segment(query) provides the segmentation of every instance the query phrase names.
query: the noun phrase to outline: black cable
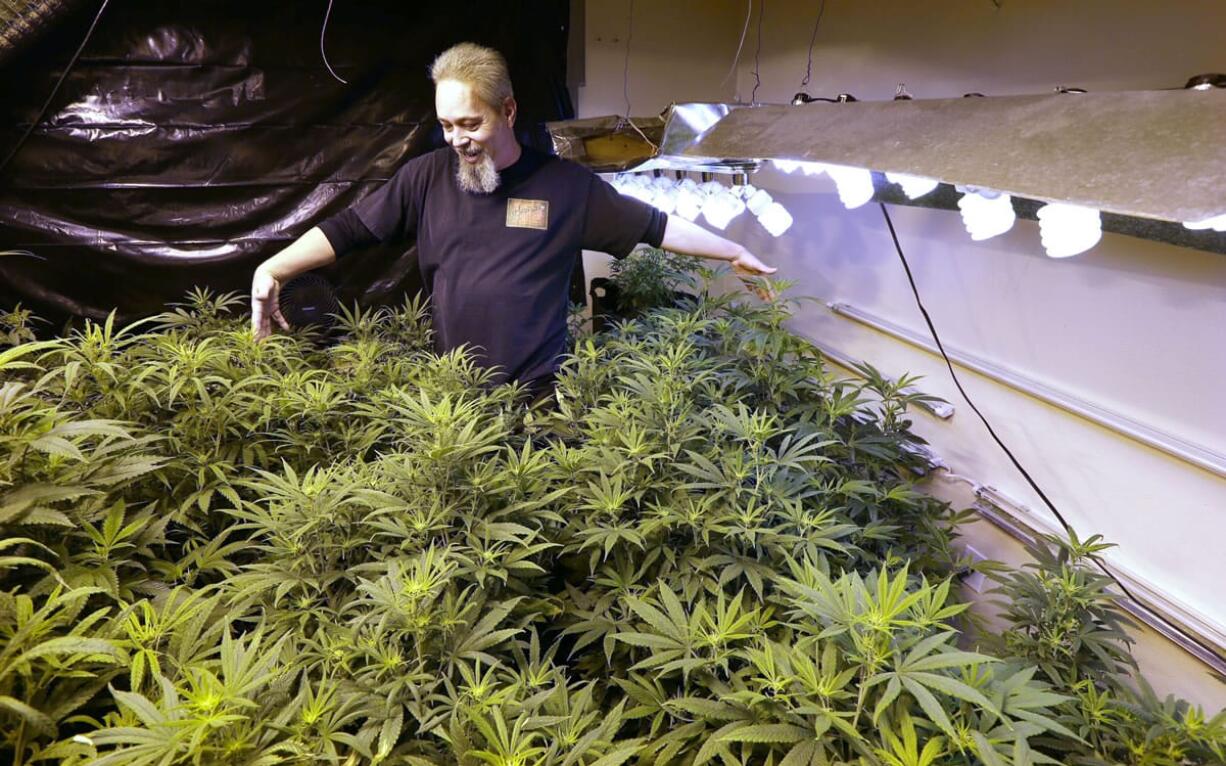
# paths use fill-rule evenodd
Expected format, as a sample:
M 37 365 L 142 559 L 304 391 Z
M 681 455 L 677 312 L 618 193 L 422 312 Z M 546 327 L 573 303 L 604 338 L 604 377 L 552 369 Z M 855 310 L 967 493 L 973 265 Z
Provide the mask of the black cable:
M 810 81 L 812 61 L 813 49 L 818 29 L 823 16 L 826 5 L 826 0 L 822 0 L 817 17 L 814 24 L 808 49 L 806 72 L 799 89 L 803 91 Z
M 963 398 L 979 418 L 991 436 L 1029 485 L 1038 495 L 1055 516 L 1065 532 L 1071 537 L 1076 537 L 1076 532 L 1049 498 L 996 433 L 987 419 L 974 403 L 964 389 L 946 352 L 932 320 L 921 298 L 908 262 L 903 252 L 895 229 L 885 204 L 879 203 L 894 245 L 901 261 L 920 311 L 947 367 L 955 385 Z M 1142 604 L 1128 589 L 1103 563 L 1097 556 L 1090 554 L 1089 558 L 1121 589 L 1126 597 L 1140 605 Z
M 755 52 L 755 63 L 754 70 L 755 84 L 751 94 L 750 104 L 756 103 L 756 93 L 761 83 L 759 73 L 761 44 L 762 42 L 762 29 L 764 12 L 766 0 L 761 0 L 760 4 L 758 25 L 757 26 L 757 46 Z
M 13 148 L 0 164 L 0 176 L 37 126 L 42 120 L 52 102 L 70 71 L 72 70 L 93 33 L 110 0 L 103 0 L 84 38 L 78 47 L 71 60 L 62 73 L 38 114 L 18 141 Z

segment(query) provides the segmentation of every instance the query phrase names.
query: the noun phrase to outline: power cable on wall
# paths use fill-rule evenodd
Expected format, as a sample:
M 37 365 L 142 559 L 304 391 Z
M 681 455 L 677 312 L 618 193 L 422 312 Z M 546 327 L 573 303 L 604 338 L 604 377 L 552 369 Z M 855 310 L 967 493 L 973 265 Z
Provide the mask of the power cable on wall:
M 34 130 L 43 120 L 52 102 L 66 78 L 74 67 L 92 35 L 110 1 L 103 0 L 89 28 L 70 61 L 64 69 L 34 120 L 30 124 L 14 146 L 0 164 L 0 177 Z
M 999 437 L 987 419 L 971 399 L 963 387 L 947 354 L 933 322 L 922 300 L 916 283 L 902 248 L 892 220 L 884 203 L 879 203 L 892 240 L 907 277 L 918 307 L 955 385 L 962 397 L 979 418 L 992 438 L 1034 491 L 1054 515 L 1066 533 L 1071 537 L 1076 537 L 1075 530 L 1012 452 Z M 1098 556 L 1090 554 L 1089 558 L 1118 586 L 1126 597 L 1135 602 L 1141 603 L 1129 590 L 1105 565 Z

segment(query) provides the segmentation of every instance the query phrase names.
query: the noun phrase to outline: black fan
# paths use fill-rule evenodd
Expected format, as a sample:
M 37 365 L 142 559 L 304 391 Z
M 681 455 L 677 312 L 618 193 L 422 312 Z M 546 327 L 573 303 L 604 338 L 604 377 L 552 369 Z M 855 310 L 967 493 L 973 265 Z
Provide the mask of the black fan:
M 281 287 L 279 298 L 279 307 L 282 314 L 292 327 L 298 328 L 312 326 L 327 330 L 331 329 L 335 324 L 340 307 L 334 287 L 328 280 L 318 274 L 306 273 L 291 279 Z

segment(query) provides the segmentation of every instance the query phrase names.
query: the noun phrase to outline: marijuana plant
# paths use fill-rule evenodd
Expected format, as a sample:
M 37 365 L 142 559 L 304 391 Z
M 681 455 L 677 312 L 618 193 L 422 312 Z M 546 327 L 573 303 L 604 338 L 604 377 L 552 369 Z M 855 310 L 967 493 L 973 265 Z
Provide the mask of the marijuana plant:
M 198 290 L 164 314 L 124 328 L 111 317 L 53 341 L 32 342 L 23 312 L 12 313 L 0 373 L 0 757 L 17 764 L 361 764 L 537 766 L 800 764 L 1205 764 L 1225 761 L 1226 718 L 1156 694 L 1134 677 L 1119 604 L 1086 563 L 1102 542 L 1048 539 L 1033 548 L 1034 566 L 999 574 L 1007 625 L 997 640 L 972 646 L 953 579 L 964 565 L 950 545 L 966 516 L 916 489 L 926 460 L 906 414 L 922 397 L 866 366 L 854 381 L 832 376 L 816 348 L 787 330 L 788 301 L 746 302 L 711 289 L 717 274 L 656 250 L 618 265 L 624 317 L 605 333 L 579 335 L 559 377 L 556 410 L 527 412 L 516 386 L 499 386 L 464 350 L 435 354 L 424 300 L 381 309 L 344 308 L 330 334 L 279 335 L 256 344 L 232 296 Z

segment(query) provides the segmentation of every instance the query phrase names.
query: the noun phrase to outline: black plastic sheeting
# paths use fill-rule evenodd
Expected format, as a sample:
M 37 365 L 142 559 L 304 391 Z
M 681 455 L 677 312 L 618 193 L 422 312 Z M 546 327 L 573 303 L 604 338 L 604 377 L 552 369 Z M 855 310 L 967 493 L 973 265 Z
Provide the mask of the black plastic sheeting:
M 346 85 L 331 77 L 320 55 L 320 36 L 328 0 L 194 0 L 113 0 L 44 118 L 0 177 L 0 250 L 27 250 L 37 256 L 0 255 L 0 307 L 21 303 L 46 318 L 102 317 L 114 307 L 126 318 L 154 313 L 197 286 L 247 292 L 254 267 L 301 234 L 387 180 L 405 160 L 442 144 L 426 67 L 436 54 L 457 41 L 469 40 L 496 47 L 507 57 L 520 110 L 516 128 L 525 143 L 550 150 L 543 122 L 573 117 L 565 76 L 568 3 L 564 0 L 502 0 L 453 6 L 389 0 L 336 0 L 326 30 L 327 59 Z M 0 72 L 0 156 L 7 155 L 36 116 L 97 10 L 97 3 L 84 3 L 65 22 Z M 420 287 L 412 242 L 352 253 L 323 273 L 339 285 L 341 300 L 366 304 L 397 300 Z

